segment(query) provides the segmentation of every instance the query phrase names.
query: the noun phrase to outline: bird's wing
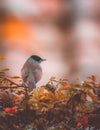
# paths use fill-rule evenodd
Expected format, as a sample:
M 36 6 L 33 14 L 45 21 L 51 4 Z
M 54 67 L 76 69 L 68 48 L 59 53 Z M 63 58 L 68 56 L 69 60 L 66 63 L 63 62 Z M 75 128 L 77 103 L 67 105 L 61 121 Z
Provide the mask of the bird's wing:
M 36 87 L 34 77 L 32 73 L 30 73 L 27 78 L 26 84 L 28 87 L 30 91 L 32 91 L 34 87 L 35 89 Z
M 21 70 L 21 75 L 24 82 L 26 82 L 28 77 L 29 73 L 33 71 L 31 70 L 34 70 L 36 68 L 34 63 L 30 60 L 27 60 L 23 66 Z
M 41 79 L 42 75 L 42 70 L 40 66 L 36 68 L 32 71 L 32 72 L 34 76 L 35 83 L 36 83 Z
M 32 71 L 30 74 L 29 71 L 24 68 L 24 69 L 21 70 L 22 78 L 25 86 L 27 86 L 31 92 L 33 89 L 34 88 L 36 88 L 34 75 L 33 75 Z
M 26 83 L 27 79 L 29 73 L 24 69 L 21 70 L 21 75 L 24 83 L 25 81 Z
M 32 61 L 28 60 L 29 61 L 26 61 L 21 71 L 22 78 L 24 82 L 26 82 L 28 77 L 29 77 L 30 74 L 32 74 L 31 79 L 32 80 L 36 83 L 40 80 L 42 75 L 42 71 L 41 66 L 36 63 Z

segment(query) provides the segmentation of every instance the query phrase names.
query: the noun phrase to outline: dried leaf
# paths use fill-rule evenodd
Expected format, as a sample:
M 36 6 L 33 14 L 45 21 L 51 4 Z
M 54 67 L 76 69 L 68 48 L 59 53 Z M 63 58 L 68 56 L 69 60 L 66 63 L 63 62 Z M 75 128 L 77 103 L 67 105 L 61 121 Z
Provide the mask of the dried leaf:
M 21 77 L 18 76 L 11 76 L 13 77 L 10 77 L 16 79 Z
M 92 75 L 93 76 L 89 76 L 88 78 L 94 81 L 96 81 L 96 76 Z
M 91 98 L 93 102 L 97 102 L 98 101 L 96 95 L 95 95 L 91 92 L 89 90 L 88 94 Z
M 33 93 L 32 91 L 34 97 L 37 98 L 39 98 L 39 93 L 37 89 L 33 89 Z
M 7 68 L 3 68 L 2 71 L 9 71 L 11 69 Z

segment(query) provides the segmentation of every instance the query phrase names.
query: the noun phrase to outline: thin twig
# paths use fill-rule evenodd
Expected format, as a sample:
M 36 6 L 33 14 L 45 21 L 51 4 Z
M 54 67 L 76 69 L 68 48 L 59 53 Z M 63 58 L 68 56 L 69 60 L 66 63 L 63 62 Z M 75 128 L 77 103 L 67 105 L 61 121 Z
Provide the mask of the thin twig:
M 6 80 L 13 84 L 17 86 L 21 86 L 16 83 L 7 78 L 4 79 Z
M 13 88 L 25 88 L 21 85 L 16 86 L 18 85 L 14 86 L 11 86 L 13 87 L 7 86 L 0 86 L 0 89 L 4 89 Z

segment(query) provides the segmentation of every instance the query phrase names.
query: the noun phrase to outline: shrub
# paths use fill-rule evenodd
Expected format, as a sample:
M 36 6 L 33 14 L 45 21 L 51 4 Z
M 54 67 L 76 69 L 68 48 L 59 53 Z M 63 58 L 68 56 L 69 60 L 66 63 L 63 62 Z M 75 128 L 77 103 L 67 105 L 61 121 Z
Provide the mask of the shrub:
M 51 77 L 48 83 L 44 85 L 37 89 L 32 89 L 34 90 L 30 92 L 27 88 L 22 85 L 20 85 L 20 81 L 21 79 L 18 80 L 16 84 L 14 80 L 20 77 L 16 76 L 13 77 L 7 76 L 6 72 L 10 69 L 6 68 L 0 71 L 0 130 L 99 130 L 100 128 L 100 122 L 99 124 L 100 118 L 100 84 L 96 82 L 96 78 L 95 76 L 91 76 L 85 81 L 84 82 L 78 81 L 78 83 L 69 83 L 67 79 L 61 79 L 57 80 L 55 77 Z

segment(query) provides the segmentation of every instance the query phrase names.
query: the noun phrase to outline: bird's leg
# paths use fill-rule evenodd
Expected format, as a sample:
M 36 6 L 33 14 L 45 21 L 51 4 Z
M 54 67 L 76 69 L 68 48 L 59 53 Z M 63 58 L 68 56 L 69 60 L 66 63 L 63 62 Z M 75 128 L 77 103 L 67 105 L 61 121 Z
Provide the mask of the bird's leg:
M 22 85 L 25 91 L 24 96 L 24 97 L 21 103 L 22 103 L 28 99 L 29 97 L 28 93 L 28 89 L 26 88 L 28 88 L 24 82 L 22 82 Z
M 21 84 L 24 88 L 26 86 L 24 82 L 22 80 L 22 84 Z

